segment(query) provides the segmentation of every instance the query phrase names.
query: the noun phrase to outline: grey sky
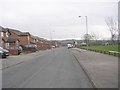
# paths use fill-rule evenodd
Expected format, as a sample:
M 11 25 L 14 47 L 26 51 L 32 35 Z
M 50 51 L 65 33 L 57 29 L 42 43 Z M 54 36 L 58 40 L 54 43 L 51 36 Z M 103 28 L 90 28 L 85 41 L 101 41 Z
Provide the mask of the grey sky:
M 105 21 L 105 17 L 110 16 L 114 17 L 117 21 L 117 16 L 118 10 L 117 3 L 119 0 L 73 0 L 1 0 L 0 3 L 0 10 L 2 14 L 0 16 L 0 25 L 4 26 L 2 27 L 7 27 L 17 29 L 23 31 L 29 31 L 31 34 L 39 36 L 45 38 L 49 39 L 50 37 L 50 31 L 52 34 L 52 38 L 55 39 L 68 39 L 73 38 L 80 39 L 85 33 L 85 16 L 88 16 L 88 25 L 89 33 L 95 33 L 101 37 L 102 38 L 106 38 L 110 37 L 110 34 L 106 25 Z M 84 16 L 81 18 L 78 18 L 79 15 Z

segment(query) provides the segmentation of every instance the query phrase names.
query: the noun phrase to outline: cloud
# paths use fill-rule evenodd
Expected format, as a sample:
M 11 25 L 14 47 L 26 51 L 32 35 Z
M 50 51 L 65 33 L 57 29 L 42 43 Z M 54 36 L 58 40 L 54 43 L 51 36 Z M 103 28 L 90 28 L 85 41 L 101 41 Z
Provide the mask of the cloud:
M 15 28 L 20 30 L 23 31 L 28 31 L 33 34 L 36 35 L 41 36 L 39 37 L 49 38 L 49 32 L 53 30 L 57 31 L 56 32 L 54 35 L 55 40 L 56 39 L 63 38 L 72 38 L 71 33 L 75 35 L 77 39 L 78 38 L 82 36 L 81 35 L 85 32 L 85 20 L 84 16 L 88 15 L 88 22 L 89 32 L 93 31 L 97 33 L 98 32 L 99 32 L 105 36 L 108 37 L 108 32 L 106 28 L 105 29 L 106 26 L 104 18 L 107 16 L 110 16 L 117 17 L 117 4 L 118 0 L 94 0 L 85 0 L 2 0 L 0 4 L 0 9 L 2 13 L 2 21 L 1 25 L 5 27 Z M 78 18 L 79 15 L 83 16 L 82 18 Z

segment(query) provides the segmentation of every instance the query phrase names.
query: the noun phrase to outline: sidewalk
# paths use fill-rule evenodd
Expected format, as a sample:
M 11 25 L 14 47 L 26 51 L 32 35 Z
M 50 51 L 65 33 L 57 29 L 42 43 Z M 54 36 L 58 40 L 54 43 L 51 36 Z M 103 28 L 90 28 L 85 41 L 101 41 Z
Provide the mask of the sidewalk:
M 73 51 L 72 52 L 74 55 L 75 56 L 86 71 L 89 76 L 97 88 L 118 88 L 118 57 L 116 57 L 108 55 L 98 53 L 84 50 L 76 48 L 71 50 Z
M 20 64 L 24 62 L 29 60 L 33 60 L 33 59 L 38 57 L 42 55 L 49 50 L 45 50 L 47 51 L 40 51 L 28 54 L 23 54 L 15 56 L 9 56 L 5 59 L 1 59 L 0 62 L 1 60 L 0 70 L 8 68 L 15 65 Z

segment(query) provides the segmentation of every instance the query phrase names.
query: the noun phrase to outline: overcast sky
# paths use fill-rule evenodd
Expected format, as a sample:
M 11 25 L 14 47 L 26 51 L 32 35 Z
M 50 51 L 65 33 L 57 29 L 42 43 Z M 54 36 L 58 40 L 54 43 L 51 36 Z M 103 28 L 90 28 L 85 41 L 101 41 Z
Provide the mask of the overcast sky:
M 105 18 L 109 16 L 111 16 L 116 19 L 117 19 L 118 9 L 118 2 L 119 0 L 73 0 L 0 0 L 0 25 L 4 27 L 7 27 L 20 30 L 21 31 L 27 31 L 34 35 L 48 39 L 50 38 L 50 31 L 53 39 L 69 39 L 73 38 L 77 39 L 81 39 L 81 38 L 86 32 L 85 23 L 85 19 L 84 15 L 88 17 L 88 27 L 89 33 L 95 33 L 102 38 L 106 38 L 110 37 L 110 32 L 109 32 L 105 22 Z M 84 17 L 79 18 L 78 16 L 82 16 Z

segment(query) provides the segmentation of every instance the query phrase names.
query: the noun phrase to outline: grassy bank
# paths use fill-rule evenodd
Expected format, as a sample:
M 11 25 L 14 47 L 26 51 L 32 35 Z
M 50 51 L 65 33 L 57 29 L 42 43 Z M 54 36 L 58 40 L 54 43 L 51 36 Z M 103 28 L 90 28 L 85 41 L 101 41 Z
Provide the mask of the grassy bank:
M 91 46 L 85 47 L 87 46 L 83 46 L 80 48 L 86 48 L 90 49 L 97 50 L 109 51 L 113 51 L 120 52 L 120 44 L 119 46 L 117 45 L 109 45 L 107 46 Z

